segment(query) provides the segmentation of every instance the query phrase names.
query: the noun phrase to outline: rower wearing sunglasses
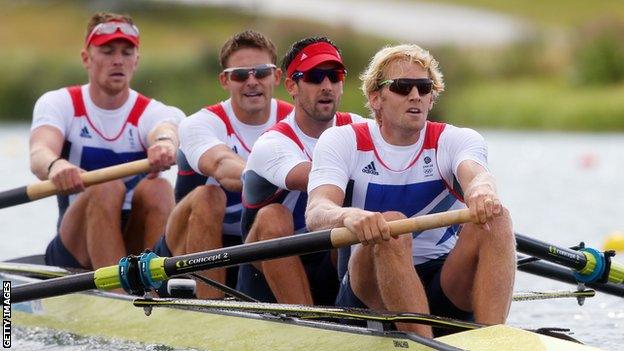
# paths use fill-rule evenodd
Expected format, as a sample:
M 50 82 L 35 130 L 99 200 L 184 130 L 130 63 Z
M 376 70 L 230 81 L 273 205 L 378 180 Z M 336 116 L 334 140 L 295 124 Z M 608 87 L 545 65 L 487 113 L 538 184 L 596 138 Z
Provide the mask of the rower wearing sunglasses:
M 487 165 L 487 147 L 482 137 L 474 130 L 426 120 L 444 85 L 437 61 L 427 52 L 414 44 L 383 48 L 376 54 L 362 76 L 362 89 L 377 123 L 363 124 L 332 128 L 323 134 L 315 149 L 308 187 L 309 197 L 306 217 L 309 230 L 344 226 L 357 235 L 362 243 L 352 247 L 347 272 L 342 279 L 337 304 L 346 307 L 366 307 L 383 310 L 427 313 L 486 324 L 504 324 L 509 310 L 515 271 L 515 245 L 510 216 L 501 203 Z M 463 208 L 467 206 L 475 223 L 428 230 L 408 236 L 390 237 L 387 221 Z M 398 324 L 398 329 L 432 336 L 431 327 L 415 324 Z
M 285 120 L 277 124 L 258 139 L 249 157 L 243 176 L 243 214 L 242 223 L 247 243 L 288 236 L 306 232 L 304 214 L 307 196 L 306 190 L 312 155 L 316 142 L 323 131 L 332 126 L 364 121 L 362 117 L 351 113 L 337 112 L 342 94 L 346 70 L 337 47 L 327 38 L 313 37 L 296 42 L 285 56 L 281 65 L 286 72 L 285 87 L 294 101 L 295 109 Z M 238 289 L 261 301 L 286 303 L 331 305 L 334 301 L 338 286 L 335 264 L 329 252 L 259 262 L 240 266 Z
M 218 78 L 222 86 L 230 95 L 230 99 L 205 107 L 182 121 L 179 130 L 181 146 L 178 155 L 178 174 L 175 189 L 175 196 L 178 203 L 168 221 L 166 232 L 154 250 L 161 256 L 179 255 L 241 244 L 241 175 L 251 149 L 260 135 L 291 112 L 293 105 L 273 98 L 274 88 L 280 83 L 281 69 L 276 67 L 277 55 L 275 45 L 263 34 L 250 30 L 236 34 L 223 45 L 220 54 L 220 63 L 223 69 Z M 238 269 L 233 267 L 226 269 L 215 269 L 200 273 L 209 279 L 235 287 Z M 199 298 L 223 298 L 223 292 L 209 287 L 205 284 L 198 284 L 196 293 Z
M 88 84 L 64 88 L 45 93 L 35 104 L 30 139 L 31 169 L 38 178 L 51 180 L 63 194 L 58 196 L 59 216 L 56 236 L 47 247 L 45 258 L 47 264 L 58 266 L 91 269 L 117 264 L 120 258 L 130 253 L 136 254 L 153 245 L 162 231 L 174 203 L 172 187 L 167 180 L 157 177 L 158 173 L 174 164 L 178 144 L 177 124 L 184 115 L 180 110 L 144 96 L 128 87 L 138 64 L 139 31 L 130 17 L 111 13 L 99 13 L 92 16 L 88 26 L 81 57 L 89 79 Z M 79 175 L 83 172 L 146 158 L 150 161 L 151 174 L 143 174 L 92 186 L 86 189 Z

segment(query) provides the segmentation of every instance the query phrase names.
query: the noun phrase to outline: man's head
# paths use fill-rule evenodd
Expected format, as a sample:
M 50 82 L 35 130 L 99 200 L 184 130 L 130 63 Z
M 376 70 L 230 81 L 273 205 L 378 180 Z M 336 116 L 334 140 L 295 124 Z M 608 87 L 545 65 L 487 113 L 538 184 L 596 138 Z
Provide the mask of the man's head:
M 109 94 L 116 94 L 123 90 L 129 88 L 129 83 L 138 65 L 138 59 L 139 31 L 129 16 L 111 13 L 97 13 L 91 17 L 87 27 L 87 32 L 85 38 L 85 45 L 81 53 L 83 65 L 88 70 L 90 83 L 95 85 Z
M 239 117 L 268 116 L 270 109 L 270 104 L 274 89 L 280 82 L 281 70 L 276 67 L 277 54 L 275 46 L 270 39 L 262 34 L 252 30 L 248 30 L 232 36 L 223 46 L 220 53 L 220 63 L 223 70 L 219 75 L 219 80 L 223 88 L 229 91 L 234 111 Z
M 360 77 L 362 81 L 362 90 L 367 98 L 367 106 L 373 114 L 378 124 L 391 123 L 398 127 L 421 130 L 424 124 L 436 98 L 444 89 L 444 83 L 437 62 L 429 52 L 416 45 L 403 44 L 398 46 L 386 47 L 376 53 L 365 70 Z
M 311 37 L 299 41 L 293 44 L 289 51 L 285 56 L 282 63 L 282 67 L 286 72 L 285 86 L 289 94 L 294 100 L 297 113 L 304 113 L 313 120 L 330 121 L 338 108 L 343 91 L 343 84 L 346 72 L 339 50 L 333 42 L 325 37 Z

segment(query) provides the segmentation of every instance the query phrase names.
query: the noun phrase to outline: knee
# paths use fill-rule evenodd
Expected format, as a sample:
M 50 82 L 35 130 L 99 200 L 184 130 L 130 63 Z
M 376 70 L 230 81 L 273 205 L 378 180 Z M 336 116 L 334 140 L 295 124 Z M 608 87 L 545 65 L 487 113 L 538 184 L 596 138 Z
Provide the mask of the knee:
M 223 217 L 225 213 L 226 203 L 227 201 L 225 193 L 219 186 L 213 185 L 205 185 L 196 188 L 191 193 L 191 209 L 192 213 L 204 216 L 208 214 L 213 218 L 216 217 Z
M 255 229 L 257 241 L 265 240 L 292 235 L 294 232 L 294 226 L 292 214 L 286 207 L 280 204 L 272 204 L 261 208 L 256 216 L 252 230 Z
M 167 215 L 173 207 L 174 203 L 173 191 L 170 183 L 165 179 L 161 178 L 147 179 L 148 178 L 141 180 L 135 189 L 132 202 L 133 209 L 136 206 L 140 206 L 147 211 L 156 211 Z
M 403 213 L 396 211 L 388 211 L 383 213 L 383 216 L 386 221 L 391 221 L 403 219 L 407 218 Z
M 85 190 L 84 195 L 88 198 L 90 202 L 96 202 L 100 206 L 105 206 L 105 208 L 107 204 L 121 204 L 125 196 L 126 190 L 125 184 L 120 180 L 116 180 L 94 185 L 89 187 Z
M 408 234 L 404 234 L 406 235 L 401 235 L 388 241 L 385 241 L 374 246 L 373 251 L 375 258 L 384 259 L 391 257 L 406 259 L 412 257 L 412 237 Z

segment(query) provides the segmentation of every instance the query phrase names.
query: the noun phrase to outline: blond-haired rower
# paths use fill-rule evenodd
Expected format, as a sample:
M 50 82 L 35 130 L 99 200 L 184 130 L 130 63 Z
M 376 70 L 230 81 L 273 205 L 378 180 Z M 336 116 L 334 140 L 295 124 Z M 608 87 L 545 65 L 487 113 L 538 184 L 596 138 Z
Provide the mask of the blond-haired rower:
M 328 129 L 320 138 L 315 149 L 308 187 L 309 196 L 306 217 L 309 230 L 346 226 L 364 243 L 353 247 L 337 301 L 340 306 L 365 307 L 384 310 L 429 313 L 464 319 L 474 318 L 477 322 L 489 324 L 504 323 L 510 306 L 515 270 L 515 244 L 509 212 L 501 205 L 494 181 L 487 168 L 487 147 L 482 137 L 474 130 L 426 121 L 427 117 L 444 85 L 437 61 L 426 51 L 416 45 L 401 45 L 382 49 L 373 58 L 362 76 L 364 93 L 377 123 L 359 124 Z M 398 237 L 390 237 L 387 221 L 466 207 L 470 210 L 475 223 L 435 229 Z M 412 324 L 398 324 L 399 329 L 413 331 L 425 336 L 432 336 L 431 327 Z M 341 207 L 348 202 L 352 207 Z

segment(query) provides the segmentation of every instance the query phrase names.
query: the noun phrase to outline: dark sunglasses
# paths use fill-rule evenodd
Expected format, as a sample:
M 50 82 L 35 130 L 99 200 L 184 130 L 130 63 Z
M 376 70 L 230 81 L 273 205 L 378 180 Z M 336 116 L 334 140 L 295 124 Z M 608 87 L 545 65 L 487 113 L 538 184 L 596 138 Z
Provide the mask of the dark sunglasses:
M 413 88 L 416 87 L 418 92 L 420 96 L 424 96 L 432 92 L 433 85 L 433 81 L 428 78 L 415 79 L 407 78 L 399 78 L 397 79 L 385 80 L 380 83 L 380 88 L 385 85 L 388 85 L 389 90 L 397 94 L 405 96 L 409 95 Z
M 326 77 L 333 83 L 344 81 L 347 71 L 343 69 L 312 69 L 305 72 L 298 71 L 293 74 L 291 78 L 295 81 L 301 79 L 305 82 L 315 84 L 319 84 L 324 81 L 325 77 Z
M 276 65 L 272 64 L 264 64 L 253 67 L 234 67 L 223 70 L 223 73 L 229 74 L 230 79 L 234 81 L 241 82 L 245 82 L 249 77 L 252 73 L 256 79 L 262 79 L 272 74 L 274 69 L 276 69 Z

